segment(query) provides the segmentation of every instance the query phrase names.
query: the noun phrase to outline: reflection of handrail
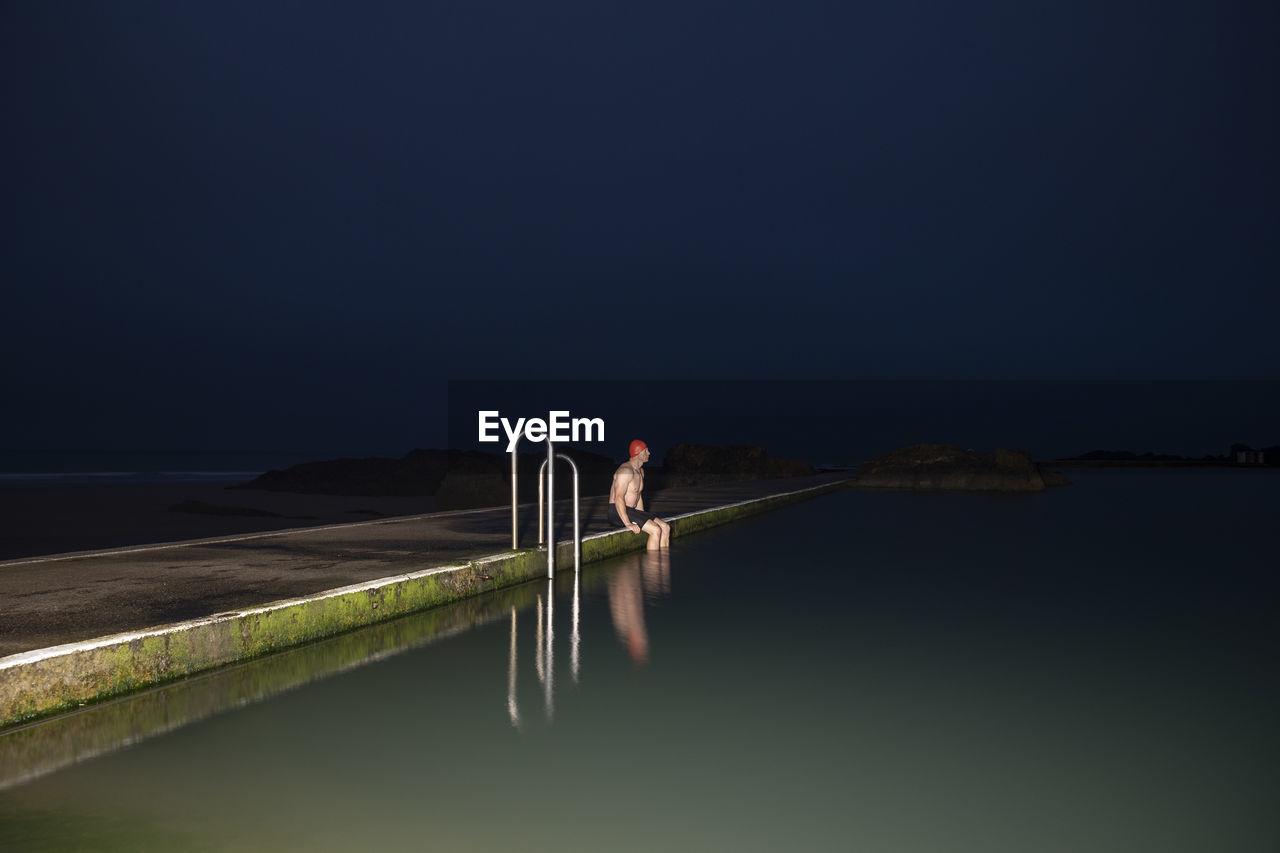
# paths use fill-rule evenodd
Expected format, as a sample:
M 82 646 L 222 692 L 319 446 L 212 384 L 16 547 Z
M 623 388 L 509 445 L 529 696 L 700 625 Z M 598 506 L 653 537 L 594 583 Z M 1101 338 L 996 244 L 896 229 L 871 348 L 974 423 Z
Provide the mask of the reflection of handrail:
M 554 692 L 555 688 L 554 657 L 554 613 L 555 581 L 549 578 L 547 582 L 545 605 L 542 594 L 536 594 L 536 611 L 534 665 L 539 683 L 543 686 L 544 709 L 548 721 L 554 720 Z M 511 612 L 511 628 L 508 661 L 508 688 L 507 709 L 512 725 L 519 729 L 521 724 L 517 698 L 517 618 L 514 606 Z M 579 682 L 580 662 L 581 571 L 575 575 L 572 603 L 570 663 L 572 676 L 575 684 Z
M 538 541 L 540 546 L 553 537 L 551 513 L 553 505 L 553 496 L 546 498 L 545 514 L 546 520 L 544 533 L 544 480 L 554 489 L 553 475 L 544 476 L 549 468 L 545 459 L 539 470 L 538 478 L 539 484 L 538 504 L 539 508 Z M 579 474 L 576 464 L 567 454 L 555 453 L 556 457 L 569 463 L 573 473 L 574 504 L 574 572 L 580 571 L 581 567 L 580 493 L 579 486 Z M 554 577 L 554 543 L 549 543 L 548 548 L 548 577 Z
M 535 637 L 535 667 L 540 682 L 544 689 L 544 701 L 547 718 L 551 719 L 554 715 L 553 695 L 554 685 L 554 661 L 553 657 L 554 629 L 554 581 L 548 577 L 546 594 L 545 611 L 541 594 L 537 599 L 538 614 Z
M 511 609 L 511 623 L 508 676 L 508 711 L 512 724 L 518 727 L 520 722 L 516 691 L 517 681 L 516 675 L 517 643 L 517 616 L 516 609 L 513 605 Z
M 575 570 L 572 611 L 571 658 L 571 672 L 575 685 L 579 680 L 580 658 L 580 635 L 579 631 L 580 615 L 580 581 L 582 573 Z
M 535 633 L 535 669 L 540 683 L 545 683 L 546 679 L 544 639 L 544 627 L 545 611 L 541 594 L 538 594 L 536 598 L 537 615 Z
M 554 658 L 553 654 L 554 624 L 553 604 L 554 600 L 554 581 L 549 578 L 547 593 L 547 615 L 545 644 L 546 678 L 544 684 L 544 694 L 545 712 L 548 720 L 553 719 L 554 715 L 553 697 L 554 693 Z

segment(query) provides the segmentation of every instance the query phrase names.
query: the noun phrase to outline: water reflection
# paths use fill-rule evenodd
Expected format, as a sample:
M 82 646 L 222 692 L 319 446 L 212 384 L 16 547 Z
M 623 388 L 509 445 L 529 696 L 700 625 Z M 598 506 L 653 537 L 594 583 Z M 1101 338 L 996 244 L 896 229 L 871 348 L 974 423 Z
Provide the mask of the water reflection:
M 545 714 L 548 720 L 554 718 L 554 601 L 555 595 L 554 580 L 548 579 L 546 583 L 546 595 L 539 593 L 536 598 L 537 619 L 535 633 L 535 669 L 539 681 L 543 686 Z M 508 671 L 508 710 L 512 725 L 519 727 L 520 721 L 517 693 L 517 616 L 514 607 L 512 613 Z M 580 581 L 575 574 L 572 615 L 573 624 L 572 628 L 574 661 L 573 665 L 575 684 L 577 680 L 577 653 L 579 642 L 579 613 Z
M 643 606 L 670 595 L 670 551 L 641 551 L 624 558 L 608 576 L 605 583 L 613 626 L 633 662 L 645 665 L 649 659 L 649 642 Z M 544 712 L 547 720 L 554 720 L 554 602 L 555 596 L 554 581 L 547 580 L 545 593 L 536 594 L 534 670 L 543 689 Z M 511 724 L 519 729 L 522 721 L 518 705 L 517 676 L 518 617 L 514 606 L 511 613 L 508 671 L 507 709 Z M 571 674 L 575 685 L 580 682 L 581 640 L 581 606 L 582 584 L 581 573 L 575 573 L 571 602 L 571 633 L 570 656 Z
M 667 575 L 639 554 L 591 566 L 580 578 L 580 611 L 570 601 L 576 578 L 562 571 L 549 621 L 546 579 L 523 585 L 509 597 L 475 602 L 473 624 L 490 618 L 489 628 L 330 683 L 23 790 L 0 793 L 0 848 L 95 849 L 362 849 L 375 837 L 380 849 L 528 849 L 830 849 L 1012 851 L 1276 850 L 1276 696 L 1275 546 L 1263 536 L 1265 495 L 1204 497 L 1199 477 L 1182 499 L 1200 521 L 1171 526 L 1158 501 L 1172 479 L 1140 492 L 1051 493 L 1042 515 L 1013 500 L 848 492 L 678 544 Z M 120 735 L 176 719 L 194 704 L 190 692 L 118 707 Z M 637 574 L 643 608 L 617 608 L 646 631 L 651 665 L 637 671 L 610 605 L 614 588 L 635 594 Z M 548 620 L 559 636 L 554 724 L 543 721 L 544 683 L 533 678 L 535 642 L 542 639 L 544 676 Z M 370 634 L 306 651 L 336 668 L 392 649 Z M 799 547 L 808 562 L 852 569 L 824 573 L 819 586 L 776 583 Z M 216 691 L 218 710 L 254 693 L 268 671 L 248 666 Z M 6 751 L 0 735 L 0 773 L 61 746 L 54 737 Z M 301 666 L 272 661 L 272 689 L 304 677 Z M 563 678 L 580 628 L 580 691 Z M 503 820 L 495 820 L 494 768 L 509 791 Z M 152 827 L 179 830 L 197 841 L 151 839 Z M 421 616 L 395 626 L 402 640 L 421 635 Z M 727 653 L 751 666 L 722 666 Z
M 552 719 L 554 715 L 553 697 L 554 681 L 554 656 L 553 652 L 554 634 L 554 580 L 547 579 L 545 631 L 543 629 L 542 608 L 539 606 L 539 629 L 537 637 L 537 659 L 543 663 L 539 670 L 539 676 L 543 684 L 545 712 L 548 719 Z
M 646 601 L 653 601 L 670 594 L 670 576 L 669 551 L 661 550 L 639 552 L 623 564 L 609 580 L 609 604 L 615 630 L 634 663 L 645 664 L 649 658 L 649 642 L 643 608 Z
M 518 728 L 527 721 L 519 706 L 517 645 L 520 611 L 537 610 L 534 661 L 547 720 L 554 718 L 556 589 L 553 581 L 539 581 L 498 591 L 196 677 L 52 719 L 0 733 L 0 790 L 21 785 L 57 770 L 159 736 L 208 717 L 237 709 L 495 621 L 509 620 L 509 654 L 507 678 L 507 712 L 511 725 Z M 611 567 L 607 564 L 572 576 L 569 663 L 573 684 L 581 682 L 583 596 L 603 591 L 608 595 L 615 628 L 626 645 L 647 660 L 648 642 L 642 605 L 670 593 L 669 552 L 637 552 Z M 626 638 L 638 638 L 633 647 Z M 562 585 L 560 596 L 570 592 Z
M 670 551 L 663 550 L 659 553 L 643 553 L 639 555 L 645 598 L 647 602 L 655 602 L 662 598 L 668 597 L 671 593 L 670 570 Z
M 37 723 L 0 732 L 0 791 L 19 786 L 55 771 L 157 737 L 203 719 L 254 704 L 318 681 L 388 658 L 501 619 L 534 605 L 537 586 L 523 584 L 369 627 L 253 661 L 235 665 Z
M 511 612 L 511 622 L 508 679 L 508 712 L 513 726 L 519 727 L 520 721 L 516 694 L 517 676 L 517 609 L 512 605 Z
M 580 605 L 581 571 L 576 571 L 574 575 L 574 587 L 572 601 L 571 664 L 571 673 L 575 685 L 579 682 L 580 666 L 580 633 L 579 629 L 580 619 Z

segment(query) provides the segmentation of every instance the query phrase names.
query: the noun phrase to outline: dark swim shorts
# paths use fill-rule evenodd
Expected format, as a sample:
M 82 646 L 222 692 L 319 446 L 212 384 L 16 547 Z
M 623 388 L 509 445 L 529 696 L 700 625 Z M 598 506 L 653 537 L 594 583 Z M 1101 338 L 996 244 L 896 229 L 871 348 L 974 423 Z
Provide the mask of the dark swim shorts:
M 646 511 L 628 507 L 627 512 L 629 519 L 642 527 L 649 520 L 656 517 L 655 515 Z M 610 523 L 619 526 L 624 526 L 618 512 L 615 504 L 611 503 L 608 506 L 608 516 Z

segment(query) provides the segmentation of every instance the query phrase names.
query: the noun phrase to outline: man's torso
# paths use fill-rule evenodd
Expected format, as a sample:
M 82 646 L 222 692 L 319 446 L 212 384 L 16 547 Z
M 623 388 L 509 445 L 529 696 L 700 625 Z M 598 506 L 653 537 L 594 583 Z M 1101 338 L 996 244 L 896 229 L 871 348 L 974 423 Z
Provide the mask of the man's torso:
M 636 470 L 628 463 L 623 463 L 615 473 L 608 500 L 612 503 L 617 500 L 618 476 L 625 470 L 632 471 L 632 476 L 627 484 L 623 498 L 624 504 L 628 507 L 635 507 L 643 490 L 644 470 Z

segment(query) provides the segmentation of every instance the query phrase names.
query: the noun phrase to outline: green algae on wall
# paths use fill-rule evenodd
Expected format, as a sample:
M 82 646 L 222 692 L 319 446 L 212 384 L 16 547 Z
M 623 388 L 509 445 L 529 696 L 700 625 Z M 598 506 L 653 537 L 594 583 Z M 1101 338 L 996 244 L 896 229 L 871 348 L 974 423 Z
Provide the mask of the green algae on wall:
M 532 607 L 540 591 L 536 585 L 525 584 L 466 599 L 446 608 L 435 608 L 243 663 L 226 666 L 199 677 L 184 679 L 157 691 L 143 692 L 126 703 L 108 702 L 0 736 L 0 790 L 90 758 L 234 708 L 285 692 L 392 652 L 406 651 L 476 626 L 506 618 L 510 611 Z
M 463 565 L 441 567 L 234 613 L 222 614 L 173 626 L 49 650 L 42 655 L 21 654 L 7 666 L 0 660 L 0 729 L 235 663 L 249 660 L 387 620 L 546 576 L 545 551 L 525 549 L 473 560 Z M 847 480 L 803 490 L 691 513 L 671 519 L 673 535 L 680 536 L 847 487 Z M 644 548 L 647 538 L 620 529 L 583 540 L 581 560 L 585 563 Z M 573 570 L 573 542 L 558 542 L 556 565 Z

